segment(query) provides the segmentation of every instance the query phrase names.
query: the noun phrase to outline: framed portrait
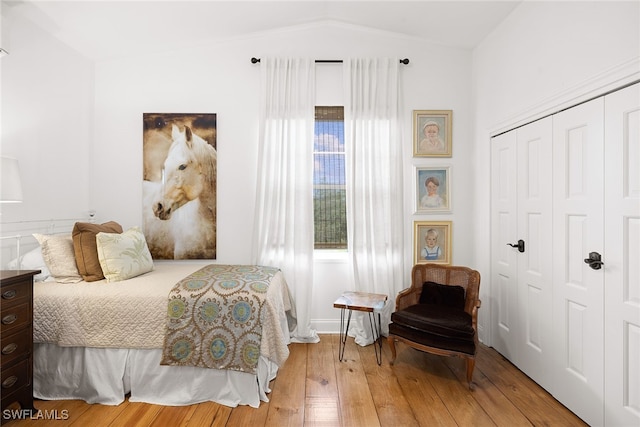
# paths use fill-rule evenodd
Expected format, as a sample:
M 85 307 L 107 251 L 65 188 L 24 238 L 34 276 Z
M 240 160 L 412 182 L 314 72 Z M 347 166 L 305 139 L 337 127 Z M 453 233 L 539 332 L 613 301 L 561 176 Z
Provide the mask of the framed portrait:
M 452 110 L 414 110 L 413 115 L 413 121 L 414 157 L 452 157 Z
M 451 189 L 450 167 L 416 167 L 416 213 L 430 213 L 451 212 Z
M 451 264 L 452 242 L 452 221 L 414 221 L 414 264 L 429 263 Z
M 153 259 L 216 259 L 217 255 L 217 119 L 215 113 L 143 113 L 142 153 L 143 198 L 142 202 L 144 235 Z

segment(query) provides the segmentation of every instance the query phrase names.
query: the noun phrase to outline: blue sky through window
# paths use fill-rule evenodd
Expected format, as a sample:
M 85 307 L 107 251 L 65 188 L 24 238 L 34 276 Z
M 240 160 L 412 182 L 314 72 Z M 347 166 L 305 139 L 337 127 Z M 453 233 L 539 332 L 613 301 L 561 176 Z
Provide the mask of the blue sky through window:
M 342 120 L 320 120 L 315 122 L 314 153 L 314 185 L 345 185 L 344 154 L 344 124 Z

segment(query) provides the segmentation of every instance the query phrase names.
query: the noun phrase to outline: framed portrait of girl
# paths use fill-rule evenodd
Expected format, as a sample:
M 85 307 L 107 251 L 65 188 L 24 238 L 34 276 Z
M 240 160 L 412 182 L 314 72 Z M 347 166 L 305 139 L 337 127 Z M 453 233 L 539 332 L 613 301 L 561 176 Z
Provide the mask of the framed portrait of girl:
M 434 213 L 451 212 L 451 181 L 450 166 L 444 167 L 415 167 L 415 187 L 416 191 L 415 199 L 416 205 L 415 213 Z
M 427 213 L 434 213 L 451 212 L 451 175 L 449 166 L 433 167 L 424 167 L 416 166 L 416 213 L 420 214 Z

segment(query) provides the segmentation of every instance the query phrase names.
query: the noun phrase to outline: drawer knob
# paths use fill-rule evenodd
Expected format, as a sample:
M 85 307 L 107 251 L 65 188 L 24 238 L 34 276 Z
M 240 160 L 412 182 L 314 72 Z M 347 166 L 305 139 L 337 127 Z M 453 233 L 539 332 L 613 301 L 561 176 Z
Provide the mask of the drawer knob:
M 14 323 L 17 319 L 17 315 L 15 314 L 10 314 L 2 318 L 2 324 L 8 325 Z
M 11 376 L 2 382 L 2 387 L 5 388 L 10 388 L 18 381 L 18 377 L 14 375 Z
M 6 291 L 2 294 L 2 298 L 7 299 L 12 299 L 16 297 L 17 293 L 15 289 L 11 289 Z
M 11 343 L 7 345 L 2 349 L 2 354 L 7 355 L 13 353 L 18 347 L 19 346 L 15 343 Z

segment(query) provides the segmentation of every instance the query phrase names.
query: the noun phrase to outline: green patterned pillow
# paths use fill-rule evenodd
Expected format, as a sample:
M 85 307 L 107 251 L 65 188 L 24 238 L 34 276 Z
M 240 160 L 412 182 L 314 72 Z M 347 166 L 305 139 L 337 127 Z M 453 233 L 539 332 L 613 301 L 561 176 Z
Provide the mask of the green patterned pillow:
M 96 240 L 99 262 L 107 282 L 112 282 L 125 280 L 153 270 L 153 261 L 144 236 L 138 227 L 133 227 L 123 233 L 111 233 L 99 232 L 96 236 Z

